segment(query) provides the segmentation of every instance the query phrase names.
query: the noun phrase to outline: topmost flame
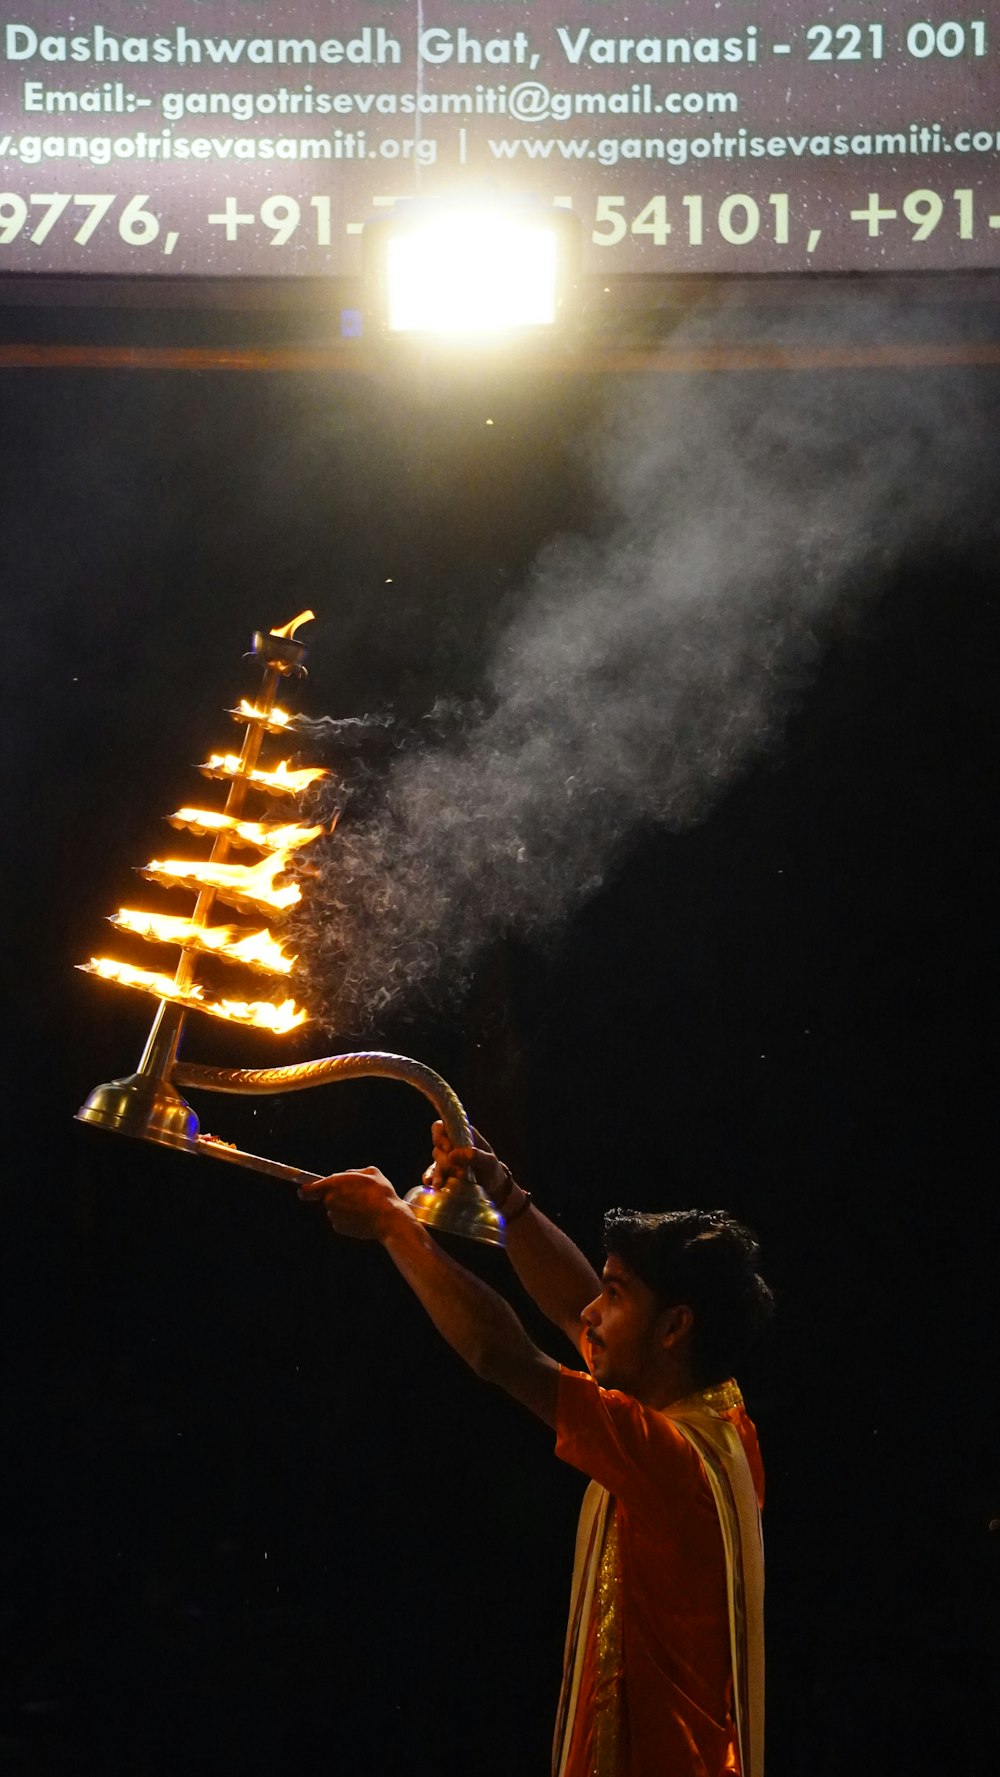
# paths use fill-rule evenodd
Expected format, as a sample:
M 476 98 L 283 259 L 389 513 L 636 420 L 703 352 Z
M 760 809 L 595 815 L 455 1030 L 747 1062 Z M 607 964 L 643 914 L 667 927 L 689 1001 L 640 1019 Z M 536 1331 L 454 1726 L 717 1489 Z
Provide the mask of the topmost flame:
M 307 621 L 314 620 L 316 614 L 311 610 L 305 610 L 284 626 L 272 628 L 269 633 L 279 639 L 293 640 L 297 629 Z

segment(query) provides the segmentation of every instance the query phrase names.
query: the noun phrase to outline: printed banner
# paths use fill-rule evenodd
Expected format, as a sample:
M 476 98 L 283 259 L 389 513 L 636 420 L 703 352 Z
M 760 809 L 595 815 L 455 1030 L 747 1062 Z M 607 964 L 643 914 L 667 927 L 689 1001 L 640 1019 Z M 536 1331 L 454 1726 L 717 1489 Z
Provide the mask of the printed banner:
M 362 226 L 396 199 L 484 186 L 570 207 L 580 215 L 588 273 L 867 271 L 979 268 L 1000 264 L 1000 23 L 992 7 L 960 15 L 956 0 L 852 0 L 812 7 L 804 0 L 631 0 L 628 10 L 611 0 L 284 0 L 266 7 L 239 0 L 103 0 L 74 10 L 73 0 L 15 0 L 0 17 L 0 272 L 291 276 L 358 273 Z

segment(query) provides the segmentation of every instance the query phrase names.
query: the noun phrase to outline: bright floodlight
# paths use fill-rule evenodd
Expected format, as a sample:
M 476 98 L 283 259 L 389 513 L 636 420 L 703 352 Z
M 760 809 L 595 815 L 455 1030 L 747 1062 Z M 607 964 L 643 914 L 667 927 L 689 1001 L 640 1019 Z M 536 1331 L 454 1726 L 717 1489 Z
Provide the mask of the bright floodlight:
M 528 329 L 551 329 L 560 321 L 570 280 L 574 219 L 563 210 L 551 211 L 534 204 L 493 202 L 449 204 L 434 202 L 400 206 L 399 213 L 374 226 L 372 244 L 376 251 L 383 323 L 388 334 L 424 334 L 475 337 Z

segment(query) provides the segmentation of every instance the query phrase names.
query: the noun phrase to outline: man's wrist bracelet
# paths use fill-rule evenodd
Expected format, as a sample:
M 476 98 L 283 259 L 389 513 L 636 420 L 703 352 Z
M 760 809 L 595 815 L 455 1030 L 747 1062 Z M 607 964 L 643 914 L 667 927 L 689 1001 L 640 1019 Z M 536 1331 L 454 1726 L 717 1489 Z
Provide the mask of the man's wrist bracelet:
M 503 1217 L 506 1228 L 510 1226 L 513 1222 L 526 1213 L 532 1203 L 532 1194 L 518 1186 L 522 1193 L 522 1202 L 508 1215 Z
M 501 1168 L 504 1175 L 504 1184 L 499 1195 L 493 1197 L 494 1207 L 500 1209 L 508 1200 L 514 1187 L 515 1182 L 509 1168 L 505 1163 L 501 1162 Z

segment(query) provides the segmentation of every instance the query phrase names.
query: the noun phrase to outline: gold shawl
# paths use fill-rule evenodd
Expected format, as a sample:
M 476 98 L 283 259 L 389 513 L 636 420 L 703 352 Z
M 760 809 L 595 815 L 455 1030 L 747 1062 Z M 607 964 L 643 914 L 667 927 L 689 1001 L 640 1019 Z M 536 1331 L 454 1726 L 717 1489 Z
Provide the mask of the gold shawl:
M 571 1745 L 589 1625 L 596 1601 L 599 1611 L 603 1601 L 606 1616 L 605 1657 L 617 1650 L 618 1628 L 613 1587 L 618 1576 L 610 1571 L 608 1530 L 614 1523 L 614 1503 L 606 1488 L 591 1480 L 583 1497 L 577 1534 L 561 1693 L 557 1715 L 553 1754 L 553 1777 L 564 1777 Z M 594 1724 L 597 1747 L 607 1746 L 612 1734 L 617 1738 L 617 1696 L 612 1685 L 614 1704 L 604 1724 Z M 613 1777 L 613 1765 L 599 1768 L 600 1777 Z M 600 1644 L 597 1663 L 602 1664 Z M 612 1553 L 617 1556 L 616 1538 Z M 601 1586 L 602 1574 L 605 1578 L 605 1588 Z
M 763 1627 L 764 1572 L 761 1521 L 754 1485 L 737 1428 L 722 1414 L 744 1403 L 737 1385 L 731 1381 L 673 1404 L 666 1412 L 700 1455 L 715 1501 L 725 1548 L 735 1719 L 742 1777 L 764 1777 L 764 1652 Z

